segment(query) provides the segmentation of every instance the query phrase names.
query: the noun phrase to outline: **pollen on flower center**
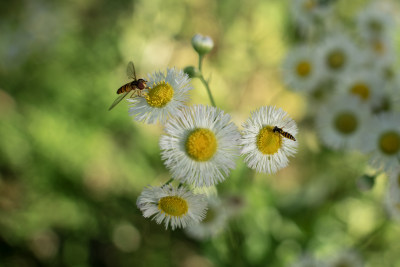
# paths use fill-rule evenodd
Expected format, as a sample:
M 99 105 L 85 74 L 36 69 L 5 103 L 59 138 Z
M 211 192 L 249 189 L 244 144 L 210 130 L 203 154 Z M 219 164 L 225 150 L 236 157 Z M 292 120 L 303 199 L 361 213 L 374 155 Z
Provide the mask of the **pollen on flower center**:
M 185 145 L 186 151 L 189 156 L 193 159 L 197 161 L 207 161 L 213 157 L 217 149 L 217 141 L 215 136 L 213 132 L 208 129 L 199 128 L 192 131 L 188 136 Z
M 345 135 L 353 133 L 357 128 L 358 124 L 357 118 L 352 113 L 348 112 L 344 112 L 339 114 L 334 118 L 334 126 L 336 130 Z
M 188 211 L 188 204 L 186 200 L 180 197 L 176 196 L 168 196 L 160 198 L 160 199 L 158 203 L 158 208 L 161 212 L 171 216 L 175 216 L 179 217 L 185 215 Z
M 305 61 L 300 61 L 302 62 L 299 62 L 296 68 L 297 74 L 302 77 L 305 77 L 309 75 L 312 69 L 311 64 L 309 62 Z
M 165 106 L 166 104 L 170 102 L 173 96 L 174 92 L 173 88 L 172 87 L 169 83 L 164 82 L 160 82 L 150 89 L 149 88 L 149 92 L 146 97 L 147 103 L 151 106 L 156 108 L 160 108 Z
M 271 155 L 276 153 L 281 147 L 282 143 L 282 139 L 281 135 L 277 132 L 273 132 L 273 127 L 271 126 L 264 126 L 259 132 L 256 143 L 259 150 L 261 152 L 264 154 Z
M 330 53 L 329 54 L 327 58 L 327 62 L 330 67 L 334 69 L 339 69 L 345 64 L 346 58 L 342 50 L 335 50 Z
M 351 91 L 352 94 L 357 95 L 363 100 L 365 100 L 369 99 L 370 94 L 370 90 L 369 88 L 366 84 L 362 83 L 357 83 L 352 86 L 350 91 Z
M 392 131 L 382 134 L 379 140 L 379 146 L 382 152 L 388 155 L 392 155 L 398 153 L 400 150 L 400 137 L 399 133 Z

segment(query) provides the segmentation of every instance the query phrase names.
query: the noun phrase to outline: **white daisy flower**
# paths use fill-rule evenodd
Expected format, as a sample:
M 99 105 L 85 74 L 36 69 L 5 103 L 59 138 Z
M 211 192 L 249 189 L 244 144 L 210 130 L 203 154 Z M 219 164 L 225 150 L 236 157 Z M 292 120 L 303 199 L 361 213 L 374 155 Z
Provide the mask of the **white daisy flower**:
M 358 68 L 357 70 L 350 71 L 344 74 L 339 81 L 337 85 L 337 92 L 344 94 L 357 96 L 361 101 L 367 103 L 372 107 L 376 107 L 381 102 L 382 96 L 382 82 L 377 74 L 369 69 Z
M 186 234 L 191 237 L 195 239 L 202 240 L 206 240 L 211 238 L 221 233 L 226 225 L 228 219 L 227 214 L 224 208 L 220 199 L 216 197 L 209 197 L 208 200 L 208 209 L 205 218 L 200 222 L 198 224 L 194 224 L 186 228 L 185 229 Z
M 184 187 L 176 188 L 169 184 L 161 187 L 154 187 L 150 186 L 144 189 L 137 200 L 137 206 L 142 212 L 145 218 L 153 217 L 159 225 L 164 221 L 166 229 L 170 226 L 173 230 L 176 228 L 184 228 L 194 223 L 197 223 L 202 220 L 205 216 L 207 208 L 207 203 L 206 196 L 201 194 L 196 195 Z
M 351 267 L 362 267 L 364 266 L 363 262 L 358 253 L 357 253 L 353 251 L 344 251 L 330 259 L 328 261 L 326 265 L 328 267 L 344 267 L 342 266 Z
M 328 15 L 331 9 L 330 5 L 325 4 L 321 4 L 320 0 L 291 0 L 291 10 L 294 20 L 303 31 L 309 31 L 319 23 L 323 23 L 318 19 L 324 18 Z
M 364 135 L 366 135 L 370 120 L 370 110 L 369 106 L 361 102 L 356 96 L 350 96 L 338 95 L 331 99 L 326 105 L 322 106 L 316 117 L 316 124 L 319 135 L 323 143 L 329 147 L 339 150 L 340 149 L 348 149 L 357 148 L 362 144 Z
M 365 152 L 371 152 L 371 158 L 370 162 L 373 167 L 378 168 L 382 168 L 387 171 L 390 171 L 400 166 L 400 113 L 383 113 L 375 117 L 370 123 L 371 127 L 368 133 L 368 141 L 363 147 Z
M 387 88 L 391 89 L 392 88 L 396 88 L 400 86 L 400 76 L 399 72 L 396 68 L 394 62 L 388 61 L 378 61 L 373 66 L 374 70 L 373 70 L 379 77 L 379 79 L 383 81 L 385 89 Z
M 385 203 L 386 208 L 390 216 L 397 221 L 400 221 L 400 167 L 399 167 L 389 173 L 389 179 L 386 192 Z
M 366 49 L 366 53 L 367 53 L 369 57 L 369 61 L 375 63 L 381 61 L 394 63 L 396 60 L 396 54 L 393 37 L 385 36 L 387 37 L 376 38 L 369 40 L 365 43 Z
M 288 165 L 288 157 L 292 156 L 296 153 L 297 141 L 284 137 L 284 135 L 279 133 L 277 130 L 282 129 L 282 131 L 288 133 L 295 138 L 298 130 L 295 122 L 290 118 L 286 112 L 281 109 L 277 109 L 273 106 L 263 106 L 252 113 L 249 119 L 243 124 L 243 129 L 241 143 L 242 147 L 241 154 L 245 156 L 245 161 L 248 166 L 249 167 L 259 172 L 268 173 L 274 173 Z
M 320 79 L 320 68 L 317 63 L 319 63 L 315 59 L 313 48 L 309 46 L 300 46 L 293 49 L 287 56 L 283 64 L 284 73 L 283 71 L 284 79 L 285 83 L 289 85 L 292 89 L 307 92 L 314 90 L 318 83 Z
M 323 266 L 321 262 L 320 262 L 316 259 L 310 255 L 306 254 L 304 255 L 303 255 L 293 263 L 289 266 L 294 267 L 319 267 Z
M 394 23 L 392 16 L 387 12 L 378 7 L 375 4 L 370 5 L 360 12 L 357 18 L 357 26 L 360 36 L 365 40 L 369 40 L 377 38 L 381 38 L 381 37 L 390 35 L 390 31 L 393 29 Z
M 358 63 L 362 57 L 358 54 L 358 50 L 354 44 L 347 36 L 339 34 L 331 34 L 320 46 L 318 50 L 318 60 L 320 60 L 320 65 L 324 74 L 330 77 L 336 77 L 346 72 L 350 68 Z
M 224 180 L 229 174 L 231 169 L 235 168 L 235 160 L 238 155 L 240 134 L 237 128 L 231 120 L 231 116 L 216 108 L 202 105 L 197 105 L 183 109 L 167 122 L 165 129 L 166 134 L 161 137 L 160 141 L 161 155 L 165 165 L 171 172 L 172 177 L 184 183 L 192 184 L 197 187 L 210 186 L 214 185 Z
M 140 121 L 151 124 L 157 121 L 164 123 L 170 117 L 186 105 L 185 103 L 189 101 L 188 91 L 192 89 L 188 75 L 181 70 L 178 70 L 174 68 L 168 68 L 166 74 L 161 72 L 156 72 L 151 75 L 148 75 L 148 80 L 147 84 L 149 88 L 144 90 L 144 97 L 137 97 L 128 99 L 132 104 L 130 107 L 129 111 L 134 120 Z

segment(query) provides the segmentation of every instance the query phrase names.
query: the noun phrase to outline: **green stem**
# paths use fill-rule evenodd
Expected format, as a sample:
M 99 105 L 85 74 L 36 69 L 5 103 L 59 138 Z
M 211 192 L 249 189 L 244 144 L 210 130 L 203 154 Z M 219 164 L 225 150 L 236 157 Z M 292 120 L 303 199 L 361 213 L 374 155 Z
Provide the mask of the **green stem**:
M 353 246 L 359 250 L 362 250 L 366 248 L 373 240 L 374 238 L 384 230 L 389 223 L 388 219 L 385 219 L 380 225 L 371 232 L 364 237 Z
M 212 95 L 211 91 L 207 82 L 204 78 L 202 74 L 201 75 L 200 77 L 199 77 L 206 89 L 211 103 L 213 107 L 216 107 L 216 105 Z
M 202 67 L 203 55 L 200 55 L 199 53 L 199 63 L 198 68 L 200 73 L 200 77 L 199 78 L 205 87 L 207 91 L 210 101 L 213 107 L 216 107 L 216 105 L 213 97 L 209 86 L 207 81 L 205 80 L 203 75 L 202 72 Z
M 167 185 L 173 181 L 173 178 L 169 179 L 164 185 L 160 186 L 163 187 Z
M 203 55 L 200 55 L 199 53 L 199 59 L 198 68 L 201 73 L 202 71 L 202 65 Z

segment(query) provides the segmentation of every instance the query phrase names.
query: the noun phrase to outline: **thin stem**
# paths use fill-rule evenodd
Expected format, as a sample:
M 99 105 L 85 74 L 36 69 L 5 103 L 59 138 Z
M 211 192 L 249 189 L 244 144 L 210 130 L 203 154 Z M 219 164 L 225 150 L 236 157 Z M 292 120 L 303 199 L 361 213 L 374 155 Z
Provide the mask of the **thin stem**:
M 199 77 L 201 81 L 205 87 L 207 91 L 210 101 L 213 107 L 216 107 L 216 105 L 213 97 L 209 86 L 208 83 L 204 78 L 202 71 L 202 67 L 203 55 L 200 55 L 199 53 L 199 63 L 198 68 L 200 73 L 200 77 Z
M 209 97 L 210 99 L 210 101 L 213 107 L 216 107 L 216 105 L 212 95 L 211 91 L 207 82 L 204 78 L 202 74 L 201 75 L 200 77 L 199 77 L 206 89 Z
M 362 250 L 366 248 L 373 240 L 374 238 L 384 230 L 389 223 L 388 224 L 388 219 L 385 219 L 380 225 L 371 232 L 364 237 L 353 246 L 359 250 Z
M 199 53 L 199 59 L 198 68 L 201 73 L 202 71 L 202 65 L 203 55 L 200 55 Z
M 173 181 L 173 178 L 169 179 L 164 185 L 161 186 L 163 187 L 167 185 Z

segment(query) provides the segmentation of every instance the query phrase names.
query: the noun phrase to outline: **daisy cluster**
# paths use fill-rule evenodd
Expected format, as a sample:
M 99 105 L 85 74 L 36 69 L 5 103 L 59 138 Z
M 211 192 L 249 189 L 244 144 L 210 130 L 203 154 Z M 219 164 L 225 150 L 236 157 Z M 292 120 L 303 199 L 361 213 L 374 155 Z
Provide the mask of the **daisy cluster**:
M 306 96 L 310 106 L 309 115 L 315 118 L 314 122 L 321 141 L 325 146 L 335 150 L 345 151 L 354 150 L 364 153 L 369 159 L 369 163 L 377 172 L 384 171 L 391 177 L 395 176 L 400 166 L 400 73 L 397 68 L 394 33 L 395 21 L 392 15 L 390 3 L 383 1 L 373 1 L 361 10 L 344 25 L 343 20 L 335 12 L 334 1 L 293 0 L 293 17 L 296 27 L 300 32 L 298 41 L 288 54 L 283 63 L 283 79 L 288 87 Z M 388 189 L 391 206 L 390 213 L 396 210 L 395 218 L 400 216 L 400 191 Z M 391 182 L 389 187 L 398 186 Z
M 200 64 L 198 69 L 192 67 L 181 70 L 171 67 L 164 72 L 158 71 L 148 75 L 147 87 L 136 97 L 128 99 L 130 105 L 129 112 L 134 120 L 149 124 L 158 123 L 162 125 L 164 132 L 159 141 L 162 159 L 171 176 L 170 180 L 161 186 L 147 186 L 137 200 L 137 205 L 144 217 L 153 219 L 158 223 L 164 223 L 166 228 L 185 228 L 188 235 L 197 239 L 209 238 L 219 233 L 224 227 L 228 218 L 234 215 L 235 205 L 230 205 L 228 200 L 220 200 L 216 194 L 207 193 L 229 177 L 232 170 L 236 168 L 236 161 L 242 155 L 248 167 L 258 172 L 271 174 L 288 165 L 290 157 L 296 153 L 297 144 L 296 140 L 297 130 L 296 124 L 284 110 L 271 106 L 264 106 L 254 111 L 243 125 L 242 131 L 233 123 L 231 115 L 216 107 L 210 91 L 210 100 L 213 106 L 199 105 L 188 105 L 190 98 L 189 93 L 193 88 L 190 82 L 193 77 L 203 79 Z M 201 59 L 213 48 L 212 38 L 196 35 L 192 40 L 193 47 Z

